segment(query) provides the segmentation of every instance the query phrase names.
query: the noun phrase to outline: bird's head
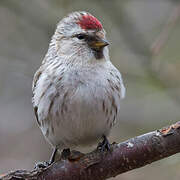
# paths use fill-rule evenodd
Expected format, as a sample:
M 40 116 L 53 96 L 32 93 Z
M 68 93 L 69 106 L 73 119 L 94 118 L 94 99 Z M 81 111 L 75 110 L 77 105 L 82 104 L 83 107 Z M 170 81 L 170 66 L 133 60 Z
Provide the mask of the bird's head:
M 108 50 L 106 46 L 109 44 L 106 39 L 105 35 L 105 31 L 100 21 L 89 13 L 85 12 L 73 12 L 59 22 L 56 30 L 52 40 L 52 45 L 56 46 L 56 50 L 60 56 L 63 55 L 67 57 L 67 58 L 71 57 L 73 59 L 78 59 L 81 61 L 90 61 L 94 59 L 95 60 L 108 59 Z

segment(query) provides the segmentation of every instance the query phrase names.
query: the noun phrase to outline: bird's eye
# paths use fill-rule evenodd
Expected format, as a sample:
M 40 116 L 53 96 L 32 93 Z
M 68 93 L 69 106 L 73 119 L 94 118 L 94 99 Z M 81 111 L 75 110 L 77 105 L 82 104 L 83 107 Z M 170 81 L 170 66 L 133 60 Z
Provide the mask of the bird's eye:
M 85 39 L 86 37 L 86 35 L 82 34 L 78 34 L 76 37 L 81 40 Z

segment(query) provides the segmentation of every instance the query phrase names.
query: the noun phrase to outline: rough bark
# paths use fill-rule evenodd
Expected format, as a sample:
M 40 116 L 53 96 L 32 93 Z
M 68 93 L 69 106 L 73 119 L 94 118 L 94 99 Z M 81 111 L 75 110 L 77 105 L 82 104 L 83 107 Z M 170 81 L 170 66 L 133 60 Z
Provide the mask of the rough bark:
M 23 179 L 30 180 L 34 179 L 41 180 L 49 180 L 47 179 L 56 180 L 103 180 L 134 169 L 142 167 L 153 162 L 164 158 L 180 152 L 180 121 L 168 127 L 145 134 L 128 140 L 118 144 L 114 142 L 111 146 L 111 150 L 107 152 L 100 152 L 96 150 L 90 153 L 83 155 L 79 158 L 74 160 L 70 159 L 64 160 L 59 161 L 46 168 L 30 171 L 22 170 L 18 170 L 1 177 L 2 180 L 8 180 Z

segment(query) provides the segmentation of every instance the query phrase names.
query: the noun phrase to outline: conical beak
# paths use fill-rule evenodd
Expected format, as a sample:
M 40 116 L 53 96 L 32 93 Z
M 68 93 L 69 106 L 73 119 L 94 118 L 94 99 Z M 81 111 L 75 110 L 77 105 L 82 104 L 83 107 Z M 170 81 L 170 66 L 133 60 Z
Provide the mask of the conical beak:
M 107 40 L 98 38 L 98 39 L 95 40 L 90 43 L 90 46 L 95 49 L 100 49 L 110 44 L 109 43 Z

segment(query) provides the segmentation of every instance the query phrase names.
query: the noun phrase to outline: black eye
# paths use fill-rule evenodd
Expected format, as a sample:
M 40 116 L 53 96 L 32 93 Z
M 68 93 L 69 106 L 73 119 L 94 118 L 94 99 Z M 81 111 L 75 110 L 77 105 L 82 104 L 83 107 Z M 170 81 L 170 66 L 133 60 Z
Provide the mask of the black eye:
M 86 37 L 86 35 L 82 34 L 78 34 L 76 37 L 81 40 L 85 39 Z

